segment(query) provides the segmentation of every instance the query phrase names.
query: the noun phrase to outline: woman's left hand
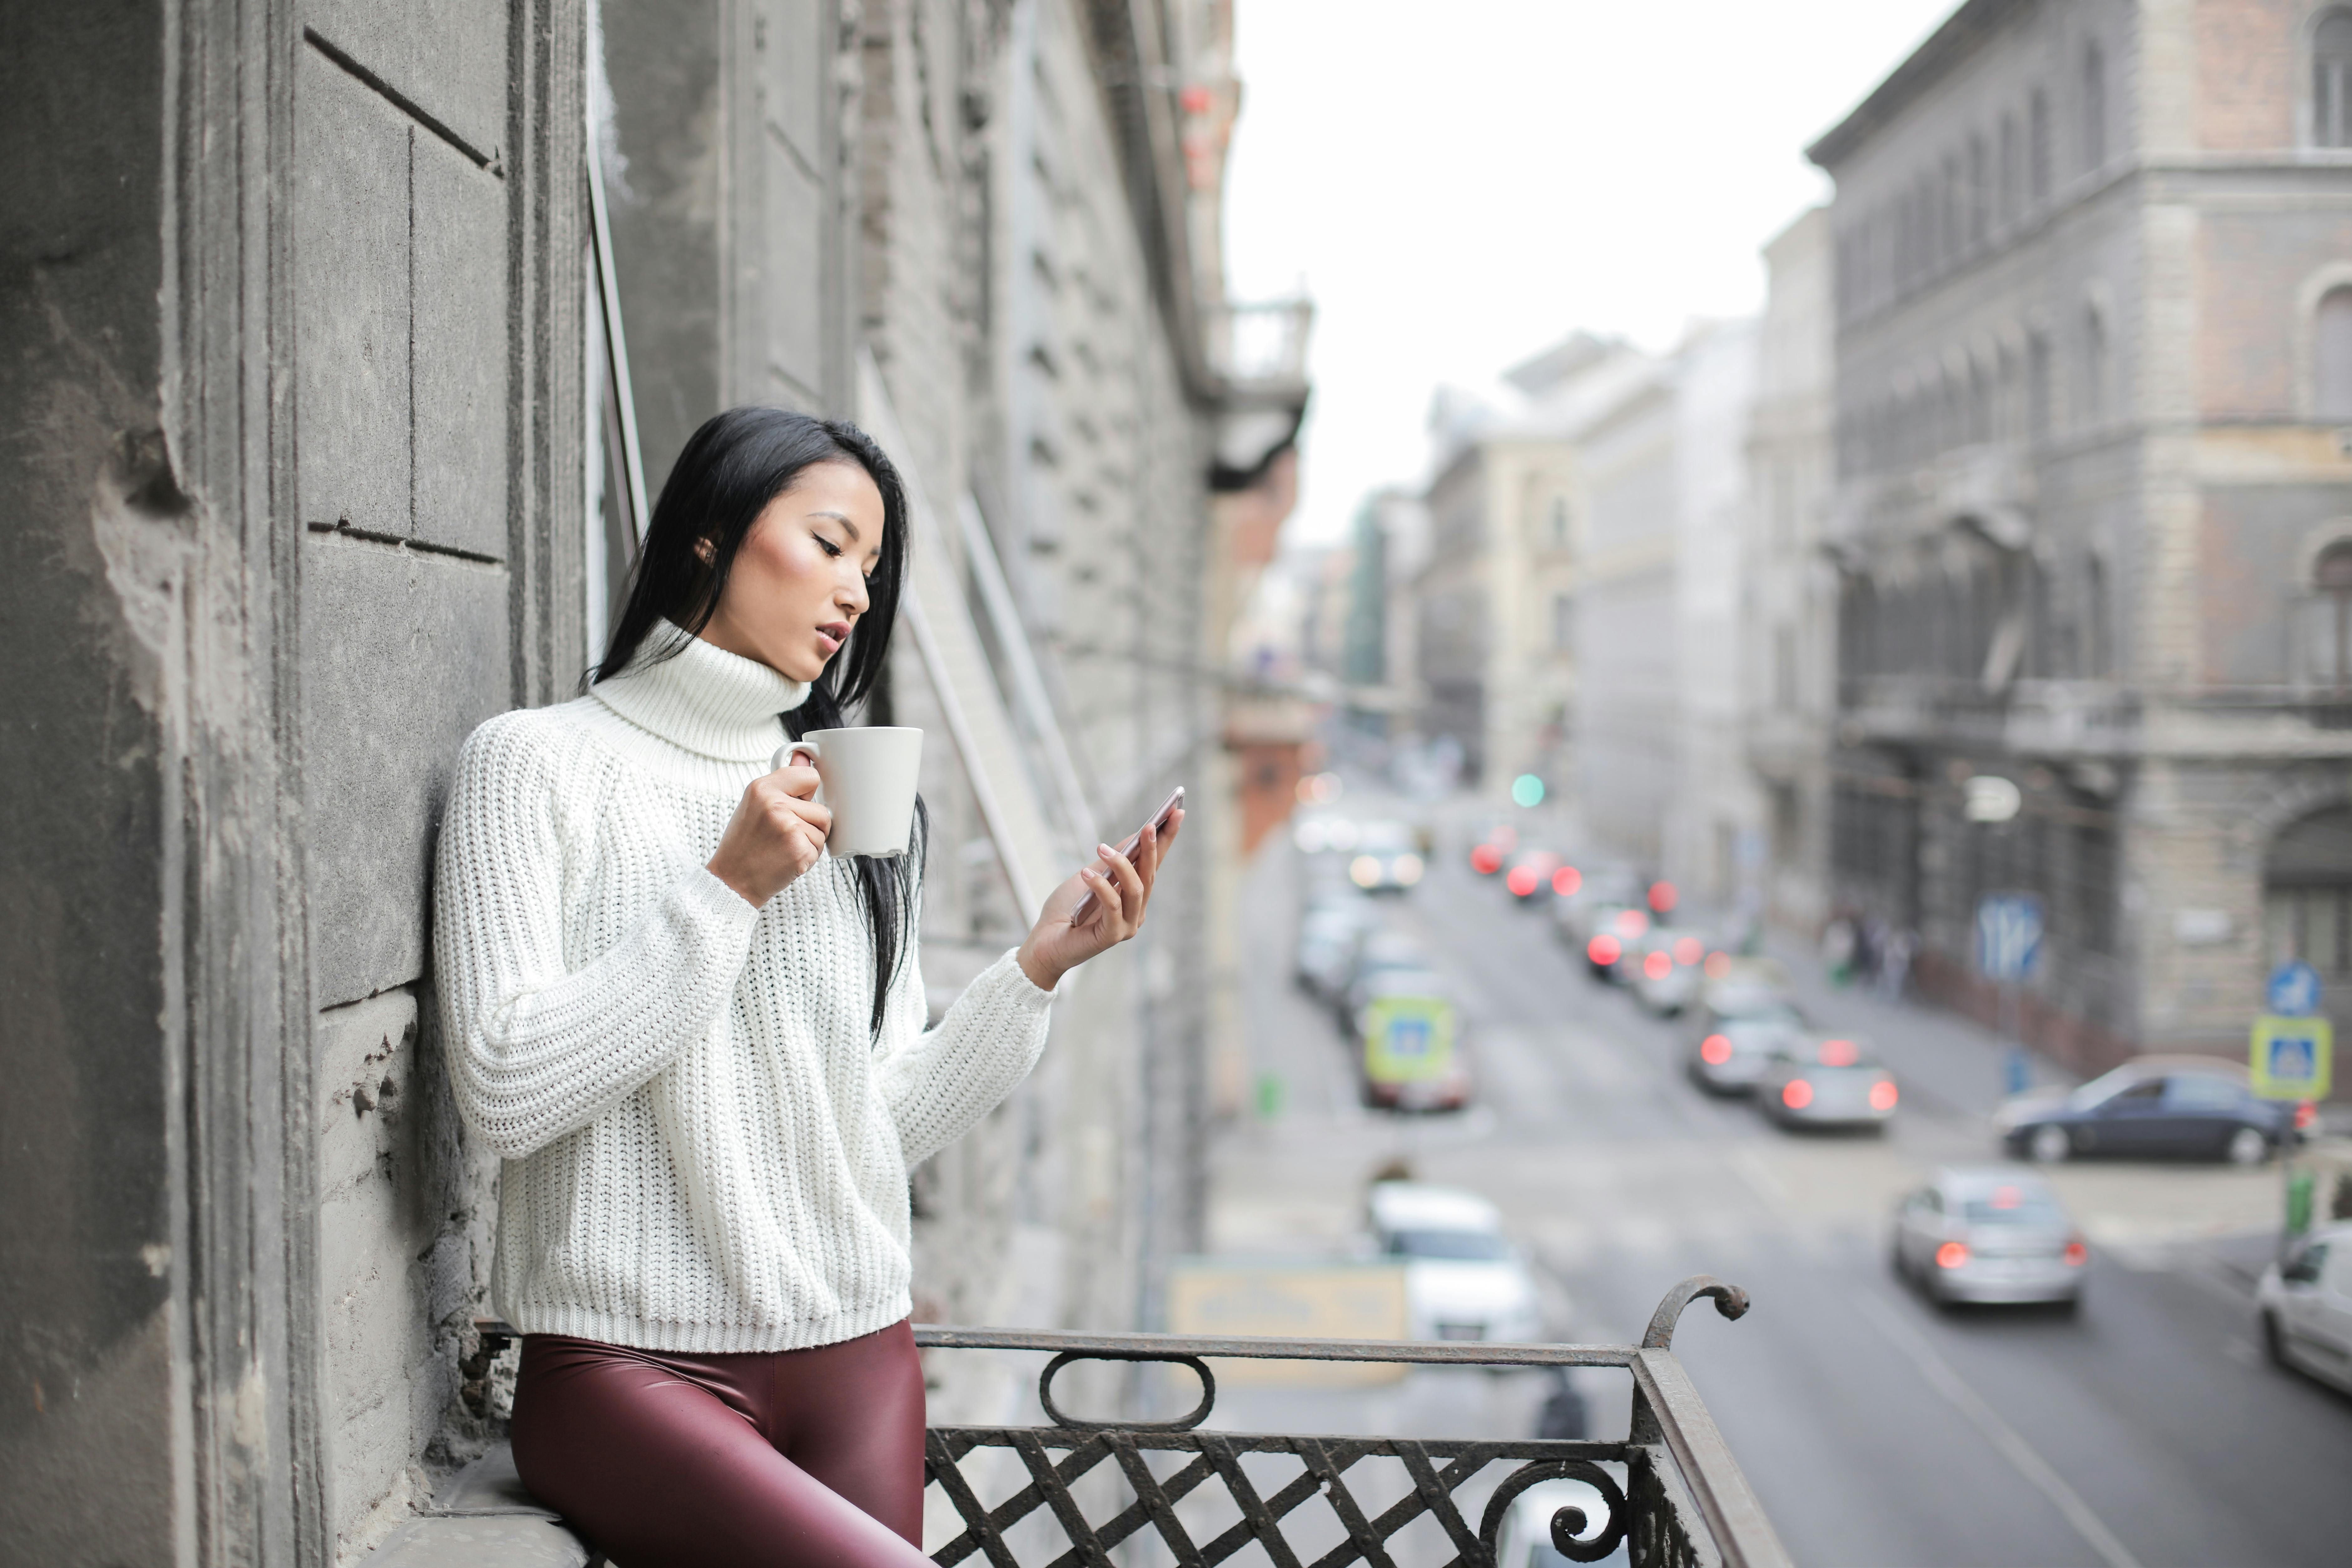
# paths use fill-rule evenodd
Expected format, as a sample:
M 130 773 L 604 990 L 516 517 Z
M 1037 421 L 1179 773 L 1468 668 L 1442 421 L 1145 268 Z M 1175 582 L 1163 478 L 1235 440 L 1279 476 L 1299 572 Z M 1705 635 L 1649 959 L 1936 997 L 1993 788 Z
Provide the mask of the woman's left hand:
M 1117 944 L 1131 938 L 1143 924 L 1157 871 L 1179 831 L 1184 812 L 1176 810 L 1164 835 L 1147 825 L 1131 862 L 1108 844 L 1097 845 L 1097 863 L 1082 869 L 1049 895 L 1036 922 L 1019 950 L 1018 959 L 1029 978 L 1042 989 L 1052 990 L 1066 972 Z M 1094 904 L 1074 924 L 1070 916 L 1089 892 L 1094 894 Z

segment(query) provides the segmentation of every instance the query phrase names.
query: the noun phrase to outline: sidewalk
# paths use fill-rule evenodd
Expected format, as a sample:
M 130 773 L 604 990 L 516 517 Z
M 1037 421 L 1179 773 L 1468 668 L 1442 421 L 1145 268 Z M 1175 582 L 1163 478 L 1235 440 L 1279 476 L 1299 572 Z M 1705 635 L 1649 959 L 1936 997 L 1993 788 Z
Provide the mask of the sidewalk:
M 2012 1042 L 1966 1018 L 1916 1002 L 1885 1000 L 1864 982 L 1841 988 L 1829 983 L 1818 954 L 1794 938 L 1769 932 L 1765 951 L 1787 969 L 1801 1007 L 1820 1024 L 1853 1032 L 1876 1050 L 1895 1071 L 1906 1096 L 1954 1118 L 1989 1117 L 2008 1093 L 2007 1061 Z M 2080 1080 L 2056 1062 L 2029 1051 L 2029 1078 L 2032 1086 L 2072 1086 Z

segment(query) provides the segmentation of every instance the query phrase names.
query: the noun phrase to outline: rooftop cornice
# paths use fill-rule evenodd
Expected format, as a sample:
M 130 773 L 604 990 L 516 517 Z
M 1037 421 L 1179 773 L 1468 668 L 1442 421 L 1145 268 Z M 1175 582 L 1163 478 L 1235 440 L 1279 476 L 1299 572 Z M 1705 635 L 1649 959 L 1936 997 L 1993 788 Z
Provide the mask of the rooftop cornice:
M 2013 16 L 2038 4 L 2040 0 L 1969 0 L 1885 78 L 1847 117 L 1805 149 L 1808 160 L 1833 174 L 1835 166 L 1902 114 L 1922 93 L 1949 75 Z

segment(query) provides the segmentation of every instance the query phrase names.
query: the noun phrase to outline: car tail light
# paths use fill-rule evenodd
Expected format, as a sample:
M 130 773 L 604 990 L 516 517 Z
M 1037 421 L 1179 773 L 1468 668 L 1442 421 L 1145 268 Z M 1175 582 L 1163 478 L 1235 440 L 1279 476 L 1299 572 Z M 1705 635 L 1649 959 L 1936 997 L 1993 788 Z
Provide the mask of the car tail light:
M 1674 967 L 1673 959 L 1664 951 L 1653 951 L 1644 956 L 1643 967 L 1644 976 L 1653 980 L 1663 980 L 1670 974 Z
M 1704 954 L 1704 945 L 1696 937 L 1685 936 L 1675 941 L 1673 950 L 1674 962 L 1685 967 L 1698 965 Z
M 1858 1050 L 1852 1041 L 1839 1039 L 1824 1040 L 1820 1051 L 1820 1060 L 1823 1065 L 1833 1067 L 1852 1066 L 1858 1059 Z
M 1514 895 L 1523 898 L 1534 895 L 1539 884 L 1539 874 L 1533 867 L 1522 865 L 1512 869 L 1507 879 L 1507 885 Z
M 2317 1108 L 2315 1103 L 2307 1101 L 2297 1103 L 2294 1111 L 2293 1124 L 2295 1130 L 2299 1132 L 2309 1130 L 2317 1121 Z
M 1648 891 L 1647 900 L 1652 910 L 1660 915 L 1667 914 L 1675 909 L 1678 901 L 1676 889 L 1671 882 L 1660 881 L 1652 884 Z
M 1481 843 L 1472 851 L 1470 859 L 1474 871 L 1482 875 L 1492 874 L 1502 866 L 1503 852 L 1492 843 Z
M 1936 1254 L 1936 1261 L 1938 1267 L 1946 1269 L 1957 1269 L 1966 1265 L 1969 1259 L 1969 1251 L 1966 1245 L 1958 1241 L 1948 1241 L 1939 1246 Z
M 1647 930 L 1649 923 L 1648 916 L 1639 910 L 1626 909 L 1619 912 L 1615 917 L 1614 923 L 1621 936 L 1629 938 L 1640 936 Z
M 1895 1083 L 1891 1080 L 1882 1080 L 1873 1084 L 1869 1092 L 1868 1102 L 1874 1111 L 1887 1112 L 1895 1108 L 1898 1100 L 1898 1092 Z
M 1730 1060 L 1733 1053 L 1732 1044 L 1727 1036 L 1717 1032 L 1705 1038 L 1700 1045 L 1700 1054 L 1703 1061 L 1711 1065 L 1723 1065 Z
M 1709 979 L 1721 979 L 1730 972 L 1730 959 L 1728 955 L 1719 952 L 1707 955 L 1705 964 L 1705 973 Z
M 2063 1251 L 2063 1262 L 2069 1266 L 2079 1267 L 2087 1263 L 2088 1252 L 2087 1246 L 2080 1238 L 2068 1240 Z
M 1593 937 L 1588 946 L 1587 954 L 1591 964 L 1604 967 L 1614 965 L 1622 955 L 1622 945 L 1612 936 L 1604 934 Z
M 1574 867 L 1563 865 L 1553 873 L 1551 883 L 1554 893 L 1561 897 L 1571 896 L 1580 889 L 1581 880 L 1580 872 Z
M 1805 1080 L 1801 1078 L 1790 1081 L 1781 1090 L 1781 1097 L 1785 1105 L 1793 1110 L 1802 1110 L 1811 1103 L 1814 1096 L 1813 1087 Z

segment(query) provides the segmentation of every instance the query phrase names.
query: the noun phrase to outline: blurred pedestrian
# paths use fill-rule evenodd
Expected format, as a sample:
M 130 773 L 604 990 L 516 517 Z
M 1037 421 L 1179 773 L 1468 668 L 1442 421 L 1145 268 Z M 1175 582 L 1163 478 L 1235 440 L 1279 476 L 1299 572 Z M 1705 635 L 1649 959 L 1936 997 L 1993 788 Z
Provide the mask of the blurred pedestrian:
M 1821 946 L 1822 956 L 1827 977 L 1832 986 L 1843 988 L 1852 980 L 1856 941 L 1855 925 L 1852 919 L 1842 914 L 1832 917 L 1823 930 Z

